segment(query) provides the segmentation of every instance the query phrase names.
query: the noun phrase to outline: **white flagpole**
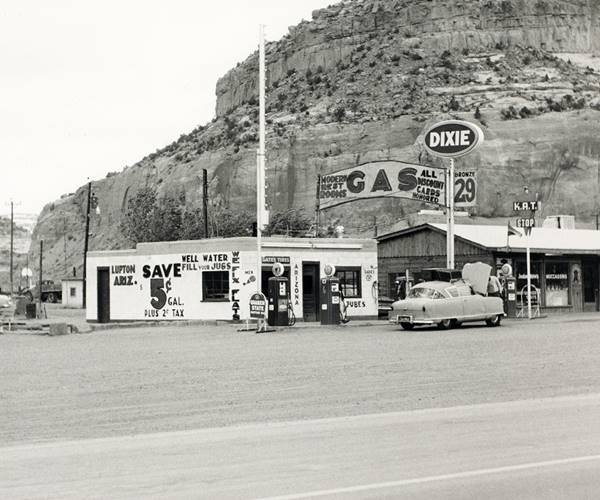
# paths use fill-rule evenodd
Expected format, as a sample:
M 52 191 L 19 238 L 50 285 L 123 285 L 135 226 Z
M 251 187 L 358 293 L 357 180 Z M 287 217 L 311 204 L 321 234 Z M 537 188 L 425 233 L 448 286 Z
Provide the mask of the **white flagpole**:
M 262 293 L 262 234 L 263 226 L 264 188 L 264 172 L 265 150 L 265 52 L 264 25 L 261 24 L 259 28 L 259 132 L 259 148 L 257 152 L 257 173 L 256 178 L 257 182 L 256 189 L 257 203 L 256 201 L 257 219 L 256 225 L 257 241 L 257 273 L 256 277 L 257 285 L 257 293 Z M 259 318 L 258 323 L 258 330 L 261 331 L 261 321 Z

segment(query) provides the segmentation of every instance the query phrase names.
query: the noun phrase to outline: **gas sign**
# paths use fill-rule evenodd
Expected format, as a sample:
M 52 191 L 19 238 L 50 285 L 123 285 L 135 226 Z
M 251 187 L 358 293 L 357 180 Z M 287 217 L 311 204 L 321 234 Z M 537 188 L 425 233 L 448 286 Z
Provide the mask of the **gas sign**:
M 319 201 L 321 210 L 327 208 L 359 199 L 388 197 L 403 198 L 439 205 L 443 205 L 445 201 L 445 180 L 444 169 L 389 160 L 372 162 L 329 174 L 321 175 L 319 179 Z
M 455 120 L 439 122 L 426 131 L 424 137 L 424 145 L 428 152 L 435 156 L 453 158 L 462 156 L 468 154 L 481 144 L 484 138 L 482 130 L 476 125 L 470 122 Z

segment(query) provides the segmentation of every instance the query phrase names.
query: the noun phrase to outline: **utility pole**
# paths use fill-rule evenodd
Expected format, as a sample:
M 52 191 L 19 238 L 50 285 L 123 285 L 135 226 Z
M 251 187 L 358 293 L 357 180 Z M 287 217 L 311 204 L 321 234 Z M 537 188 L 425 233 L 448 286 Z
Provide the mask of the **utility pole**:
M 10 227 L 10 291 L 11 297 L 14 293 L 13 278 L 13 266 L 14 244 L 14 214 L 13 210 L 14 206 L 12 199 L 10 203 L 11 208 Z
M 64 257 L 64 275 L 66 278 L 68 274 L 67 263 L 67 244 L 66 233 L 67 229 L 66 218 L 63 214 L 63 235 Z
M 321 176 L 322 175 L 318 174 L 317 179 L 316 197 L 315 212 L 315 237 L 318 238 L 320 229 L 320 192 Z
M 209 239 L 208 226 L 208 180 L 207 169 L 203 169 L 203 183 L 202 187 L 203 197 L 202 201 L 203 203 L 204 230 L 204 237 Z
M 39 268 L 39 278 L 38 291 L 39 295 L 38 299 L 39 309 L 39 314 L 41 318 L 42 304 L 42 293 L 43 271 L 43 240 L 40 240 L 40 245 Z
M 88 184 L 87 202 L 86 215 L 85 227 L 84 244 L 83 267 L 82 275 L 83 281 L 83 286 L 82 303 L 84 310 L 86 307 L 86 286 L 87 288 L 86 277 L 87 257 L 89 238 L 90 212 L 91 204 L 91 192 L 92 184 L 91 180 Z

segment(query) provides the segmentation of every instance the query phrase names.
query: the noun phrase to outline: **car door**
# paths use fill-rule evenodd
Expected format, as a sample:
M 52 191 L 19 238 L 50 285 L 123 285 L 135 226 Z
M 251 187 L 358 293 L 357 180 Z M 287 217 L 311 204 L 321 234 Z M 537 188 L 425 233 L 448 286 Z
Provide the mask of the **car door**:
M 463 299 L 460 295 L 456 287 L 450 286 L 443 291 L 444 298 L 437 301 L 439 304 L 440 316 L 443 319 L 455 319 L 460 320 L 464 315 Z
M 465 312 L 465 316 L 475 319 L 478 318 L 486 318 L 486 311 L 485 298 L 477 293 L 473 295 L 463 297 L 463 304 Z

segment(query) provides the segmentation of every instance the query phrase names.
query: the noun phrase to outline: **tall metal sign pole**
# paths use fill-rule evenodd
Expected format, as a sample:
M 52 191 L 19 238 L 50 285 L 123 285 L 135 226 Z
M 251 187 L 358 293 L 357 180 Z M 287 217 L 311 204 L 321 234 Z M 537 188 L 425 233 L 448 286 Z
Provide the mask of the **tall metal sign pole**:
M 454 178 L 454 158 L 450 158 L 450 165 L 448 175 L 448 190 L 449 194 L 448 201 L 448 226 L 449 254 L 447 257 L 449 269 L 455 269 L 454 224 L 454 203 L 455 199 L 454 190 L 455 183 Z
M 257 184 L 256 188 L 257 198 L 256 206 L 257 210 L 256 237 L 257 237 L 257 273 L 256 277 L 257 287 L 257 293 L 261 294 L 262 282 L 262 243 L 263 217 L 265 198 L 264 178 L 265 162 L 265 58 L 265 48 L 264 25 L 260 25 L 259 30 L 259 148 L 257 154 Z M 261 331 L 262 326 L 259 318 L 257 331 Z
M 519 201 L 513 202 L 513 210 L 519 212 L 529 212 L 530 216 L 517 219 L 516 225 L 520 228 L 523 228 L 526 236 L 526 261 L 527 283 L 527 301 L 528 319 L 532 319 L 531 294 L 531 266 L 530 243 L 530 237 L 533 227 L 535 227 L 535 213 L 540 207 L 540 203 L 538 199 L 539 196 L 537 192 L 535 196 L 535 201 Z M 529 190 L 525 186 L 525 192 L 529 194 Z M 539 297 L 536 298 L 539 302 Z
M 424 134 L 424 147 L 433 156 L 450 159 L 450 164 L 445 176 L 446 182 L 445 186 L 447 214 L 447 267 L 454 270 L 455 264 L 454 235 L 454 208 L 455 196 L 454 192 L 455 176 L 455 166 L 454 159 L 468 154 L 481 144 L 484 138 L 482 130 L 476 125 L 470 122 L 454 120 L 439 122 L 426 130 Z

